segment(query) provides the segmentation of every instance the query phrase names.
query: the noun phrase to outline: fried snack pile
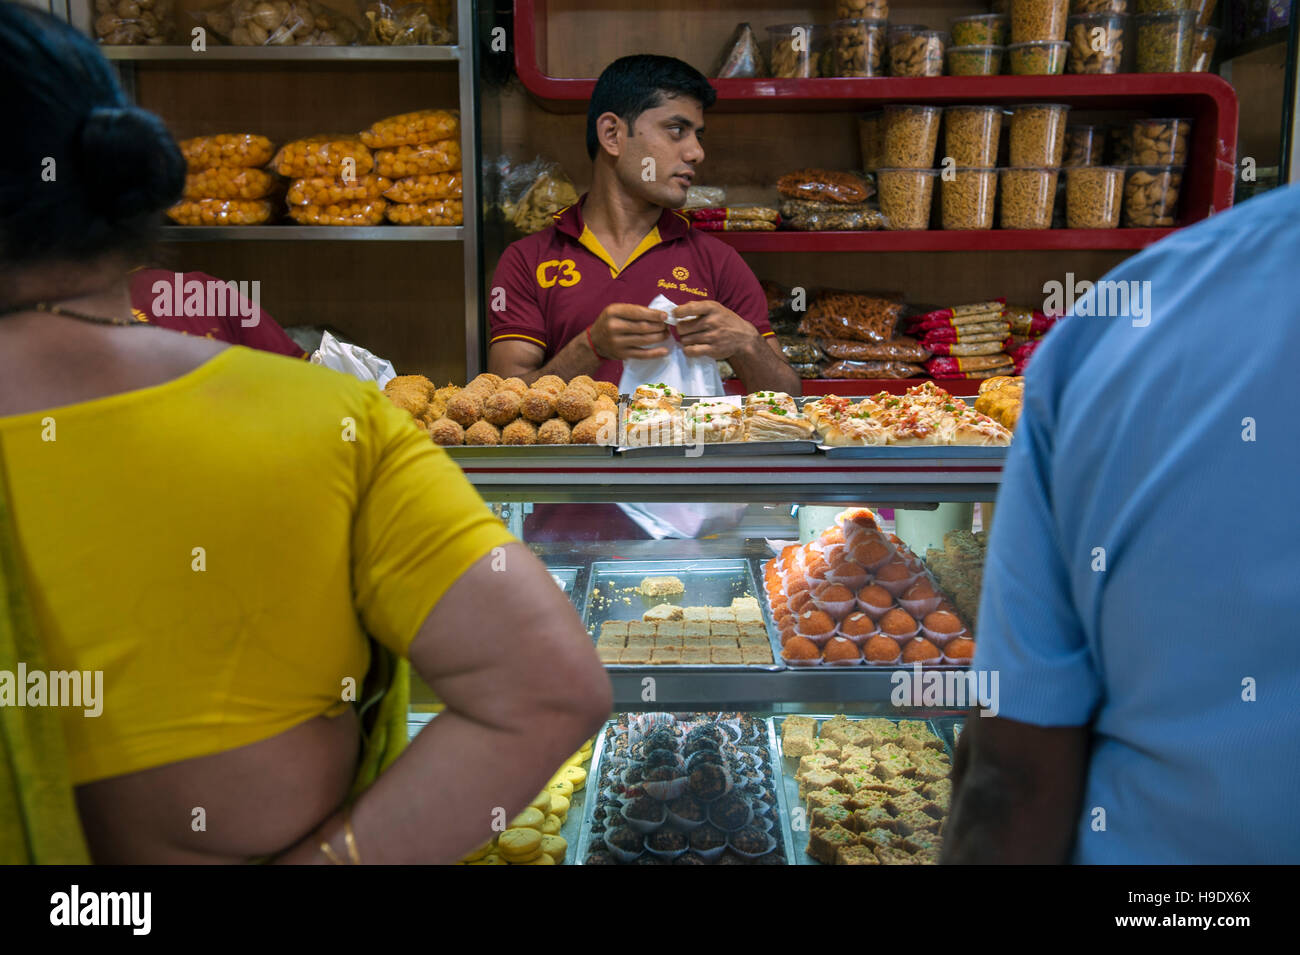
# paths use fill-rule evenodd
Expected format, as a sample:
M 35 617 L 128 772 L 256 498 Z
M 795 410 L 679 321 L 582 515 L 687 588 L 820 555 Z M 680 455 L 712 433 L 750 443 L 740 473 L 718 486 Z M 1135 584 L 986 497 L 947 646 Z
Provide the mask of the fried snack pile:
M 404 410 L 441 446 L 551 445 L 568 444 L 615 444 L 618 427 L 618 395 L 616 386 L 580 375 L 568 383 L 556 376 L 543 376 L 530 387 L 518 378 L 503 379 L 493 374 L 480 375 L 463 388 L 451 385 L 438 389 L 424 376 L 401 376 L 390 381 L 383 391 L 393 403 Z
M 1024 377 L 997 376 L 986 380 L 981 384 L 975 406 L 976 410 L 991 417 L 1009 430 L 1014 430 L 1018 421 L 1023 403 L 1024 385 Z

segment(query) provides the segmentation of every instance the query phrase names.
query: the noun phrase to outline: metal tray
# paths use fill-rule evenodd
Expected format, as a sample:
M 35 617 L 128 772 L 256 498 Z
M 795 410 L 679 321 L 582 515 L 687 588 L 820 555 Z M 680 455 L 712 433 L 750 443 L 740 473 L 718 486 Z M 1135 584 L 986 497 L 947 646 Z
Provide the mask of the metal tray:
M 452 446 L 444 448 L 452 458 L 457 460 L 510 459 L 522 458 L 535 459 L 562 458 L 607 458 L 613 456 L 614 450 L 612 446 L 598 445 L 498 445 L 494 446 Z
M 1003 461 L 1006 456 L 1010 446 L 932 445 L 910 446 L 882 445 L 832 446 L 818 444 L 818 449 L 829 459 L 844 459 L 912 460 L 919 459 L 970 459 Z
M 618 455 L 630 458 L 662 457 L 730 457 L 816 454 L 818 446 L 814 440 L 792 440 L 788 441 L 748 441 L 705 443 L 701 445 L 684 444 L 674 445 L 623 446 L 617 448 Z M 701 453 L 688 455 L 688 451 L 693 451 L 698 448 Z
M 777 760 L 782 779 L 781 794 L 788 806 L 802 806 L 798 793 L 798 782 L 794 775 L 798 766 L 797 760 L 785 756 L 780 746 L 780 730 L 788 716 L 784 714 L 771 717 L 774 756 Z M 787 810 L 787 826 L 791 828 L 788 845 L 798 847 L 797 864 L 819 866 L 823 864 L 809 856 L 806 851 L 809 842 L 810 820 L 806 818 L 804 828 L 796 833 L 789 824 L 792 818 Z M 874 718 L 884 718 L 896 723 L 908 721 L 925 722 L 944 744 L 945 751 L 951 761 L 953 754 L 950 734 L 945 734 L 937 719 L 913 719 L 888 716 L 876 716 L 843 714 L 851 720 Z M 801 713 L 789 714 L 817 719 L 819 731 L 822 722 L 840 714 L 822 714 Z
M 774 662 L 766 664 L 606 664 L 607 668 L 620 671 L 776 671 L 786 669 L 781 660 L 779 638 L 754 571 L 757 563 L 754 559 L 736 558 L 732 559 L 707 559 L 596 561 L 590 565 L 580 609 L 585 626 L 596 641 L 601 624 L 607 620 L 633 619 L 639 620 L 643 612 L 661 603 L 671 603 L 683 606 L 729 606 L 733 597 L 754 596 L 758 601 Z M 648 597 L 630 594 L 631 604 L 593 606 L 594 593 L 599 586 L 636 586 L 642 577 L 668 575 L 680 577 L 686 589 L 682 595 Z
M 584 864 L 587 855 L 597 838 L 591 831 L 597 799 L 592 793 L 593 779 L 598 792 L 605 782 L 604 777 L 607 767 L 602 765 L 606 740 L 617 723 L 617 718 L 607 722 L 598 735 L 592 754 L 587 784 L 583 792 L 590 795 L 584 802 L 576 855 L 572 858 L 575 864 Z M 771 718 L 761 720 L 767 727 L 769 754 L 769 767 L 772 771 L 777 801 L 777 824 L 780 828 L 785 865 L 797 865 L 789 822 L 790 818 L 788 804 L 784 792 L 783 773 L 779 763 L 777 740 Z M 572 817 L 573 806 L 569 811 Z
M 958 737 L 966 720 L 966 716 L 934 717 L 931 722 L 940 733 L 941 737 L 947 746 L 951 757 L 954 756 Z

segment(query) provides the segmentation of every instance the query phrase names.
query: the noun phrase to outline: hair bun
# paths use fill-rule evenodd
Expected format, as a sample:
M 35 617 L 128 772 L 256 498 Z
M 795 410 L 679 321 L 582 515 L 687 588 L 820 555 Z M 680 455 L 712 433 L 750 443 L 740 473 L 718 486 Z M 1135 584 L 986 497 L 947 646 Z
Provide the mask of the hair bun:
M 184 186 L 186 165 L 174 140 L 158 116 L 137 107 L 96 107 L 84 118 L 79 134 L 77 170 L 82 180 L 85 202 L 94 212 L 113 222 L 155 213 L 173 204 L 180 196 Z

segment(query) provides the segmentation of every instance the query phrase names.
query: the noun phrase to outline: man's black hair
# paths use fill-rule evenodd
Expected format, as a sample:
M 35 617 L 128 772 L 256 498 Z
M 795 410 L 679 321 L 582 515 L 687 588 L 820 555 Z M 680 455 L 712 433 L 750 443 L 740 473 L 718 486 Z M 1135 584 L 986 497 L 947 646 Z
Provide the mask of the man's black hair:
M 589 104 L 587 123 L 587 149 L 590 158 L 594 160 L 599 150 L 596 126 L 597 117 L 607 112 L 612 112 L 626 122 L 630 129 L 642 112 L 659 107 L 667 97 L 686 96 L 698 101 L 705 110 L 714 104 L 717 94 L 704 75 L 686 63 L 676 58 L 659 55 L 643 54 L 622 57 L 610 64 L 598 79 Z

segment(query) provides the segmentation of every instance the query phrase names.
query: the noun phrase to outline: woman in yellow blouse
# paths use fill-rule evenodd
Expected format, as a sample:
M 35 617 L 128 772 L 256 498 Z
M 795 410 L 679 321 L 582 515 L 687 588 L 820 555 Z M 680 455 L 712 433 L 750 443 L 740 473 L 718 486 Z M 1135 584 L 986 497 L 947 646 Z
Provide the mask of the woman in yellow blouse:
M 5 1 L 0 4 L 0 80 L 26 134 L 0 153 L 0 477 L 0 516 L 15 550 L 0 564 L 1 632 L 34 631 L 48 671 L 101 671 L 100 715 L 71 707 L 57 709 L 70 779 L 90 853 L 97 862 L 234 862 L 271 856 L 288 861 L 452 862 L 490 835 L 494 812 L 517 813 L 609 712 L 609 684 L 578 618 L 545 569 L 500 526 L 451 461 L 371 385 L 296 361 L 132 323 L 126 271 L 157 213 L 180 195 L 185 164 L 158 119 L 128 105 L 94 44 L 54 19 Z M 349 810 L 341 809 L 356 770 L 360 729 L 352 704 L 371 664 L 368 637 L 410 661 L 448 706 Z M 45 156 L 56 157 L 57 179 L 39 178 Z

